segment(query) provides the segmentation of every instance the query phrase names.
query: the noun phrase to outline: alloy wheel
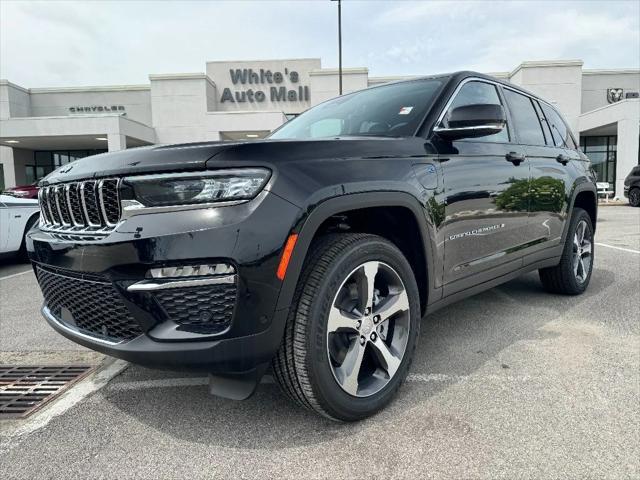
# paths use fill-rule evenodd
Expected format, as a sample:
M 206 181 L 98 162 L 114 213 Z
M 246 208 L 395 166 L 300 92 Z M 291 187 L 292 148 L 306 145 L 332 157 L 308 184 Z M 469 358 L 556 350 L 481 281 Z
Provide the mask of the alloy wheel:
M 410 312 L 409 301 L 405 287 L 398 273 L 387 264 L 376 261 L 369 261 L 357 267 L 349 274 L 336 293 L 328 316 L 327 343 L 328 358 L 334 378 L 344 391 L 353 396 L 366 397 L 373 395 L 383 389 L 391 380 L 399 369 L 406 350 L 410 331 Z
M 574 235 L 573 246 L 573 253 L 572 264 L 575 277 L 580 283 L 584 283 L 589 275 L 592 261 L 592 250 L 593 250 L 591 234 L 585 220 L 581 220 L 578 224 Z

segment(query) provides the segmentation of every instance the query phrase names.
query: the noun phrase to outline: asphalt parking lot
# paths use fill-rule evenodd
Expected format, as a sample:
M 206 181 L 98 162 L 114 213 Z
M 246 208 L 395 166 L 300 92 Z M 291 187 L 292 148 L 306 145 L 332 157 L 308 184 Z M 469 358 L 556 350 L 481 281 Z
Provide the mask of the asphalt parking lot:
M 346 478 L 640 478 L 640 210 L 625 206 L 608 206 L 600 208 L 594 273 L 587 293 L 578 297 L 553 296 L 543 292 L 536 273 L 527 275 L 423 318 L 420 342 L 411 375 L 395 401 L 377 416 L 356 424 L 336 424 L 292 406 L 274 384 L 266 381 L 251 399 L 239 403 L 208 396 L 205 378 L 150 370 L 107 360 L 56 335 L 39 316 L 41 297 L 28 265 L 0 264 L 0 363 L 90 363 L 103 366 L 98 376 L 80 383 L 63 398 L 26 420 L 0 422 L 0 469 L 3 478 Z

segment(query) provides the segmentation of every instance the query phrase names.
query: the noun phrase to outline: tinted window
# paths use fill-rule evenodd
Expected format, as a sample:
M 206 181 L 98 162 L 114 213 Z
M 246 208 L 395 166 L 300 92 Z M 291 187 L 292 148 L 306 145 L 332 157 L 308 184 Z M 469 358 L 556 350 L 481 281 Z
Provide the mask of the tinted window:
M 509 89 L 504 89 L 505 96 L 509 105 L 513 122 L 520 143 L 530 145 L 545 145 L 545 141 L 539 118 L 530 98 Z
M 542 108 L 550 129 L 552 132 L 555 146 L 560 147 L 565 147 L 575 149 L 576 147 L 574 143 L 569 130 L 561 117 L 554 109 L 543 103 L 542 104 Z
M 502 105 L 495 86 L 484 82 L 476 81 L 472 81 L 463 85 L 455 97 L 443 119 L 444 127 L 448 126 L 448 120 L 453 109 L 463 106 L 481 104 Z M 468 140 L 470 141 L 503 142 L 509 142 L 508 130 L 505 127 L 501 132 L 483 137 L 479 137 Z
M 539 102 L 533 99 L 533 103 L 543 129 L 546 145 L 550 146 L 554 146 L 554 140 L 549 127 L 548 123 L 545 118 L 543 113 Z
M 270 138 L 283 139 L 287 138 L 302 139 L 344 136 L 388 136 L 392 137 L 411 136 L 415 134 L 432 102 L 446 78 L 439 78 L 397 83 L 368 89 L 338 97 L 312 108 L 288 122 L 272 134 Z

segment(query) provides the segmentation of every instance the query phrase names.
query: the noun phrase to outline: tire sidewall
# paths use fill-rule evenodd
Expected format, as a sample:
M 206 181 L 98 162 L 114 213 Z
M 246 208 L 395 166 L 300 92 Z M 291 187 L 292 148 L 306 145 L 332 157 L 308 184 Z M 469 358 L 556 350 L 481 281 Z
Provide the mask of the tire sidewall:
M 307 369 L 315 395 L 322 406 L 328 413 L 339 418 L 356 420 L 370 415 L 389 402 L 406 377 L 410 366 L 419 334 L 420 320 L 420 303 L 418 290 L 412 269 L 402 253 L 392 244 L 382 239 L 373 239 L 369 238 L 350 246 L 338 255 L 330 266 L 313 300 L 310 310 L 310 321 L 307 334 Z M 368 261 L 379 261 L 385 263 L 394 269 L 400 277 L 405 287 L 410 305 L 410 333 L 402 362 L 395 376 L 377 393 L 369 397 L 356 397 L 345 392 L 335 379 L 328 360 L 327 343 L 327 327 L 328 313 L 338 289 L 354 269 Z
M 633 188 L 629 193 L 629 203 L 631 206 L 636 207 L 640 206 L 640 188 Z
M 593 227 L 590 217 L 586 211 L 578 209 L 573 217 L 569 234 L 566 240 L 565 249 L 565 253 L 568 257 L 567 265 L 570 270 L 568 277 L 569 282 L 571 282 L 571 289 L 576 292 L 580 293 L 584 292 L 589 284 L 594 265 L 595 257 L 595 243 Z M 591 241 L 591 260 L 588 273 L 584 282 L 579 282 L 575 276 L 573 269 L 573 240 L 578 225 L 581 221 L 585 221 L 588 229 Z

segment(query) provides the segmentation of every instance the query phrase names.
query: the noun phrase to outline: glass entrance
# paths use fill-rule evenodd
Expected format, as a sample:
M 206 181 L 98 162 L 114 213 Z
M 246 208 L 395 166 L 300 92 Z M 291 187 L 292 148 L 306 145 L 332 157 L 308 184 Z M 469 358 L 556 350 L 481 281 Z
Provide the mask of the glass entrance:
M 617 136 L 588 136 L 580 138 L 581 149 L 590 158 L 593 168 L 597 174 L 597 182 L 606 182 L 610 184 L 610 189 L 615 192 L 617 144 Z
M 28 184 L 32 183 L 39 180 L 57 168 L 67 163 L 89 156 L 107 152 L 107 149 L 97 149 L 93 150 L 67 150 L 45 151 L 34 151 L 34 164 L 25 166 L 25 174 Z

